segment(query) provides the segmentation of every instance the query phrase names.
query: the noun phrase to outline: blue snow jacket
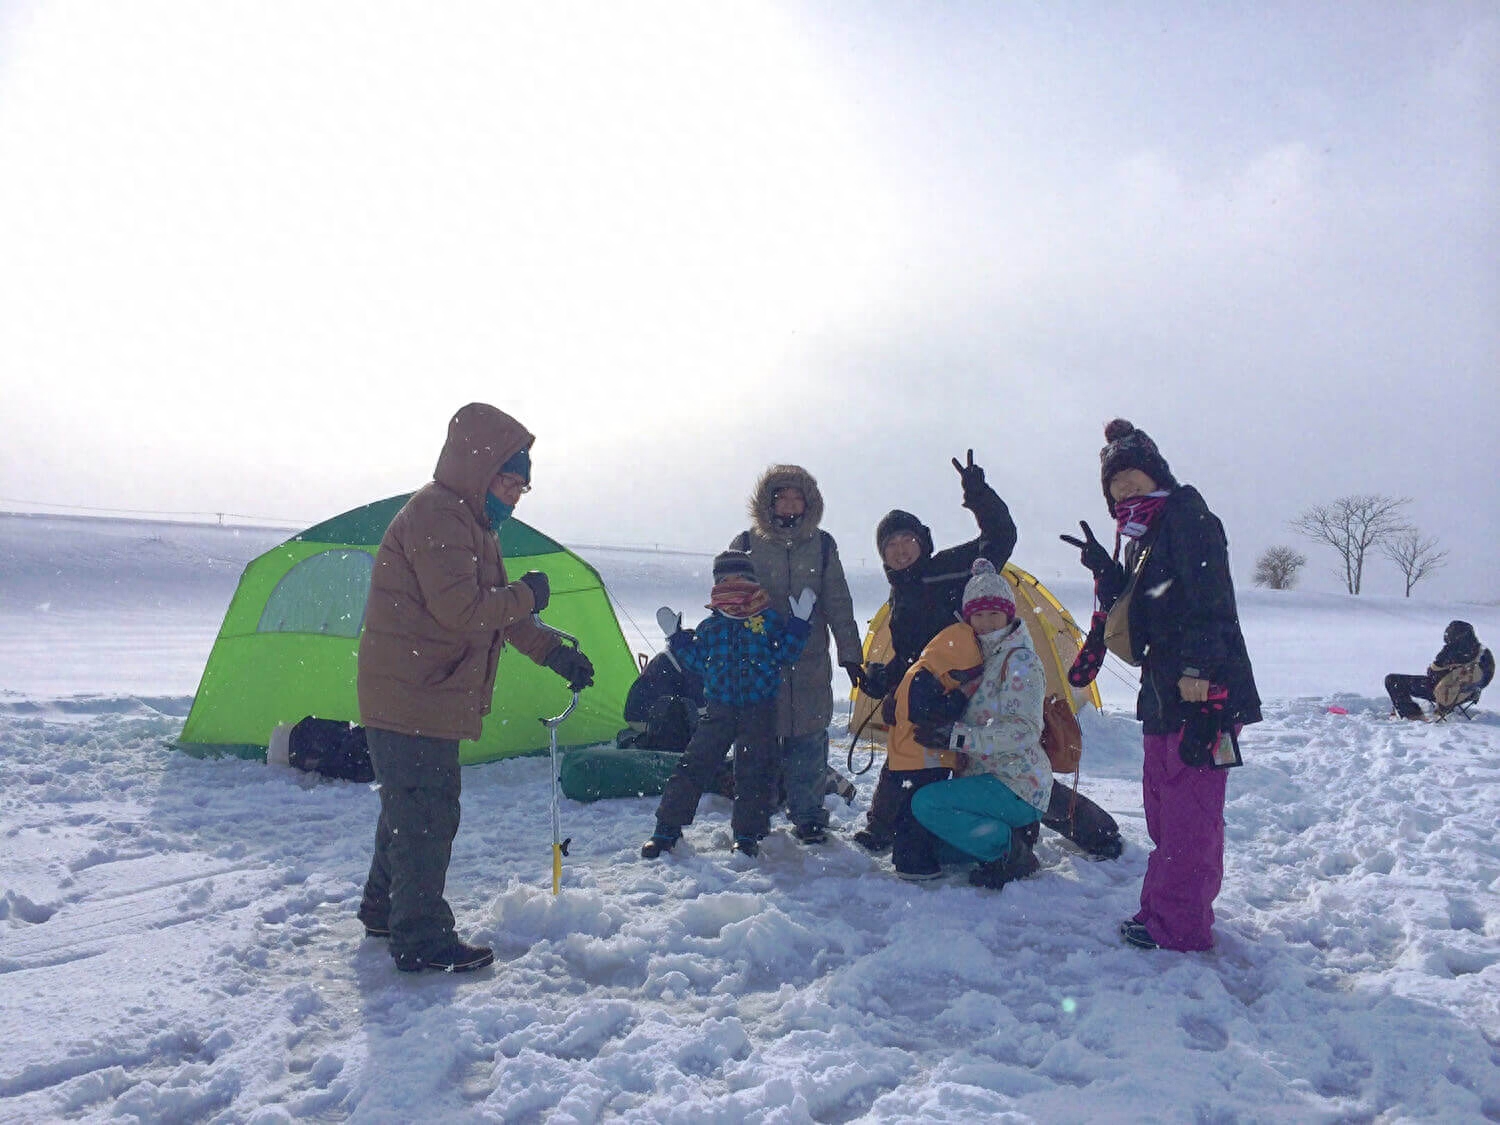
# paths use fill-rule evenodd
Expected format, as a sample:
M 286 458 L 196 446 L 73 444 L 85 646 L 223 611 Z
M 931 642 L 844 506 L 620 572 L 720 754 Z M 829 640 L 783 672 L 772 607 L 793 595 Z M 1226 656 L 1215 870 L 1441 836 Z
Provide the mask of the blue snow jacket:
M 702 676 L 705 697 L 711 701 L 730 706 L 745 706 L 774 698 L 780 688 L 780 667 L 793 665 L 800 658 L 810 633 L 809 623 L 794 616 L 785 616 L 770 609 L 745 619 L 733 618 L 715 611 L 693 630 L 679 630 L 668 641 L 684 669 Z

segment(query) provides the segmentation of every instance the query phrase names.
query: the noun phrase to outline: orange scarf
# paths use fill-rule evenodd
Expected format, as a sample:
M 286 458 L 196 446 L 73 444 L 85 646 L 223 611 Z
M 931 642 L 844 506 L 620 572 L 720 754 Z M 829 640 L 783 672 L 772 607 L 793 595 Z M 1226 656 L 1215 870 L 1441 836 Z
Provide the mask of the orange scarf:
M 734 619 L 746 619 L 766 609 L 770 603 L 769 595 L 757 584 L 751 583 L 742 578 L 735 578 L 714 585 L 711 591 L 711 599 L 706 608 L 716 611 Z

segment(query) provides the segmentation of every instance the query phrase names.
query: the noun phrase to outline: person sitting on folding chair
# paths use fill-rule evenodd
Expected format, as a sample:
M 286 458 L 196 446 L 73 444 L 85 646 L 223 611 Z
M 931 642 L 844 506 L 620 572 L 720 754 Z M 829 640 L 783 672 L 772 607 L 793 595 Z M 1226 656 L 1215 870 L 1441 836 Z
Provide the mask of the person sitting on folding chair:
M 1434 702 L 1433 718 L 1440 721 L 1456 710 L 1464 714 L 1494 677 L 1495 663 L 1490 650 L 1481 646 L 1471 623 L 1454 619 L 1444 629 L 1444 644 L 1424 675 L 1389 674 L 1384 681 L 1396 714 L 1402 718 L 1422 720 L 1427 718 L 1417 699 Z

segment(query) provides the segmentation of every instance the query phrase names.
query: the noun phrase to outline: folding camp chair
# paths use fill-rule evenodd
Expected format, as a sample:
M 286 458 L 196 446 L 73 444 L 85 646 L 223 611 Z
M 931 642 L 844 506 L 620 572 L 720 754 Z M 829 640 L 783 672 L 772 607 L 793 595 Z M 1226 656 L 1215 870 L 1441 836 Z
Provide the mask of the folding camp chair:
M 1452 714 L 1458 714 L 1468 721 L 1473 719 L 1472 713 L 1479 700 L 1481 693 L 1492 681 L 1494 673 L 1492 664 L 1483 678 L 1466 689 L 1450 703 L 1446 705 L 1435 703 L 1432 719 L 1435 723 L 1444 721 Z
M 1442 722 L 1447 720 L 1450 715 L 1457 714 L 1468 720 L 1473 720 L 1473 708 L 1477 705 L 1481 692 L 1480 686 L 1476 685 L 1453 701 L 1449 706 L 1435 705 L 1432 718 L 1433 722 Z

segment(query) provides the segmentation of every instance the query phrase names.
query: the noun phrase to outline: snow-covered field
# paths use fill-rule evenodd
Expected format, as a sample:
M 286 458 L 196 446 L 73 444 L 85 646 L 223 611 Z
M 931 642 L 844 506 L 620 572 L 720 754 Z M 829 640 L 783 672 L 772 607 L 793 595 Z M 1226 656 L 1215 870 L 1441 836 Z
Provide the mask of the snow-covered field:
M 1115 924 L 1133 911 L 1146 857 L 1130 686 L 1113 671 L 1104 677 L 1105 713 L 1087 716 L 1084 788 L 1119 817 L 1129 845 L 1118 862 L 1092 862 L 1044 831 L 1039 876 L 995 895 L 952 881 L 914 888 L 844 839 L 809 850 L 778 829 L 757 862 L 729 858 L 726 805 L 711 797 L 676 855 L 653 864 L 637 859 L 653 800 L 564 805 L 565 831 L 575 839 L 560 898 L 550 895 L 547 763 L 532 758 L 469 768 L 449 893 L 465 933 L 496 946 L 497 965 L 473 976 L 401 975 L 353 918 L 378 808 L 371 789 L 238 760 L 198 761 L 170 750 L 241 565 L 280 533 L 0 516 L 0 1120 L 725 1121 L 1500 1121 L 1500 694 L 1469 723 L 1392 723 L 1379 683 L 1387 670 L 1421 671 L 1451 616 L 1471 620 L 1486 643 L 1500 642 L 1500 607 L 1242 590 L 1242 612 L 1267 711 L 1244 740 L 1247 764 L 1230 779 L 1228 868 L 1213 953 L 1144 953 L 1120 945 Z M 707 558 L 589 551 L 630 618 L 648 628 L 657 604 L 700 605 Z M 859 804 L 832 813 L 844 836 L 860 822 L 873 775 L 864 776 Z M 880 600 L 879 574 L 852 576 L 863 613 Z M 1085 584 L 1041 575 L 1082 616 Z

